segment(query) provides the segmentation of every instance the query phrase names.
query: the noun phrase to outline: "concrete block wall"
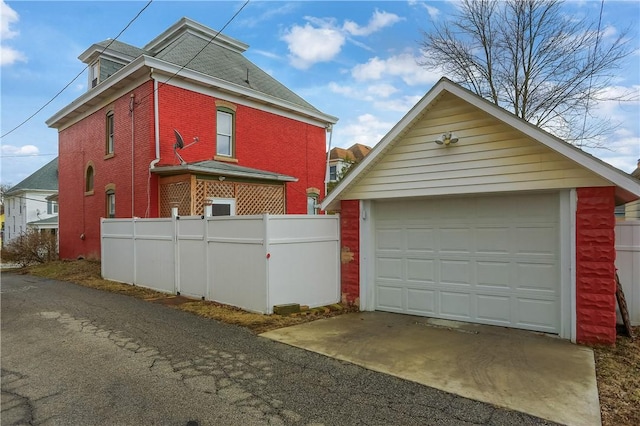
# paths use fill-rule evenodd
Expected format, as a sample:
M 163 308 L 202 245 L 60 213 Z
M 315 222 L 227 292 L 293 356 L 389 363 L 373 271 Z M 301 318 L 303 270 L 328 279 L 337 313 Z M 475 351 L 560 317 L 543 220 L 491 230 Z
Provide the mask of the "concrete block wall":
M 576 232 L 576 324 L 577 342 L 588 344 L 614 344 L 616 339 L 615 256 L 615 187 L 598 187 L 594 188 L 577 188 Z

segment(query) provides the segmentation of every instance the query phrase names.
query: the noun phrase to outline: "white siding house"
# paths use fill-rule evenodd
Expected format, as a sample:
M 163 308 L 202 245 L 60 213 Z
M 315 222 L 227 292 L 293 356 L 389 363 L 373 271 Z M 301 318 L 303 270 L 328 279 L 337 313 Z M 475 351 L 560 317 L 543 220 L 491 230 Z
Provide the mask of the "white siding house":
M 13 187 L 4 194 L 5 210 L 5 230 L 3 244 L 7 244 L 27 231 L 28 226 L 40 229 L 37 223 L 44 220 L 48 225 L 41 229 L 49 229 L 55 233 L 57 229 L 58 206 L 56 201 L 47 198 L 57 193 L 58 189 L 58 162 L 56 158 Z

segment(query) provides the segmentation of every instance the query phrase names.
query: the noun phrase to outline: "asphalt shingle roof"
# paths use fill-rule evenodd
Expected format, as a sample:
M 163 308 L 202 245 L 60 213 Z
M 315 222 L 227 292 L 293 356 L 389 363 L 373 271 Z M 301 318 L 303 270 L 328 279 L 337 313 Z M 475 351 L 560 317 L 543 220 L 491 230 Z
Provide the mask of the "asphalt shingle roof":
M 129 57 L 133 60 L 143 54 L 149 54 L 145 50 L 128 44 L 117 40 L 108 39 L 103 41 L 95 44 L 98 46 L 104 48 L 108 46 L 108 50 L 111 50 L 118 53 Z
M 18 191 L 37 190 L 49 190 L 58 191 L 58 158 L 56 158 L 36 171 L 19 183 L 7 191 L 7 195 Z

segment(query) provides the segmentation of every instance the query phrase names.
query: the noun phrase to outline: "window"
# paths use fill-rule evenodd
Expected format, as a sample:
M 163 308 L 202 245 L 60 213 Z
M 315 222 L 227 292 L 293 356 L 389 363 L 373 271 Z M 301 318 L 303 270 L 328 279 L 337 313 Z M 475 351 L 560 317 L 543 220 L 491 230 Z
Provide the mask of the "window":
M 336 165 L 332 165 L 329 169 L 329 181 L 336 181 L 337 179 L 337 167 Z
M 89 74 L 90 86 L 92 88 L 96 87 L 99 82 L 99 62 L 97 61 L 91 65 Z
M 114 115 L 113 111 L 109 111 L 106 116 L 106 154 L 114 154 Z
M 235 199 L 231 198 L 211 198 L 208 200 L 210 203 L 210 211 L 209 216 L 231 216 L 235 215 Z
M 318 213 L 317 204 L 317 198 L 313 196 L 308 196 L 307 199 L 307 214 L 311 215 L 315 215 Z
M 58 212 L 58 206 L 57 202 L 56 202 L 49 200 L 47 202 L 47 214 L 57 214 Z
M 115 195 L 115 185 L 110 184 L 105 187 L 106 211 L 106 218 L 116 218 L 116 213 L 115 202 L 116 204 Z
M 94 170 L 93 166 L 90 162 L 87 166 L 85 173 L 85 195 L 89 195 L 93 193 L 94 187 Z
M 234 115 L 232 111 L 226 109 L 222 110 L 220 108 L 217 112 L 217 122 L 216 126 L 217 130 L 217 143 L 216 154 L 224 156 L 232 157 L 234 149 L 233 142 L 233 133 Z

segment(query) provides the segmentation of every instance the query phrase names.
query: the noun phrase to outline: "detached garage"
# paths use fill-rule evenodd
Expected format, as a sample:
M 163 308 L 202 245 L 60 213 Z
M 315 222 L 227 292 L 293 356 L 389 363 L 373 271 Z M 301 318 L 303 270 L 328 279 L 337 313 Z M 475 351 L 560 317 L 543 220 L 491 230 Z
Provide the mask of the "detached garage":
M 359 304 L 361 310 L 376 310 L 541 331 L 584 343 L 613 343 L 615 339 L 615 288 L 614 207 L 640 197 L 639 181 L 488 102 L 444 78 L 381 140 L 364 160 L 323 200 L 322 209 L 341 211 L 342 255 L 342 301 Z

